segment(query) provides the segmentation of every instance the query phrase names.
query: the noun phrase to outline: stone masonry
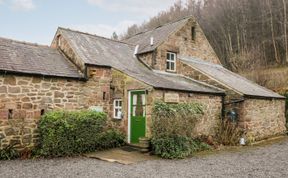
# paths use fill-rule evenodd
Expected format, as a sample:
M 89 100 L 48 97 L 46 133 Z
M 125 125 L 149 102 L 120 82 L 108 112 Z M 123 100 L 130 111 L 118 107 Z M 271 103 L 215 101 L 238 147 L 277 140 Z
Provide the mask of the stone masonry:
M 38 133 L 37 128 L 37 124 L 41 116 L 46 112 L 52 110 L 74 110 L 87 109 L 92 106 L 97 106 L 102 107 L 104 111 L 108 112 L 109 110 L 110 87 L 111 77 L 111 70 L 103 68 L 89 68 L 89 79 L 87 82 L 81 81 L 77 81 L 68 79 L 54 78 L 29 77 L 6 75 L 8 76 L 0 76 L 0 149 L 10 144 L 16 144 L 19 146 L 34 146 L 37 142 Z
M 246 130 L 248 139 L 260 140 L 276 135 L 282 134 L 286 132 L 286 128 L 285 126 L 286 122 L 285 117 L 285 103 L 281 100 L 277 100 L 271 99 L 273 100 L 250 99 L 246 99 L 242 104 L 240 114 L 239 126 Z
M 179 95 L 179 103 L 199 103 L 203 105 L 203 107 L 204 115 L 199 120 L 195 127 L 195 131 L 191 131 L 196 135 L 194 136 L 199 136 L 203 135 L 208 136 L 210 135 L 215 136 L 218 127 L 221 121 L 222 100 L 221 96 L 206 95 L 181 92 L 177 92 L 158 90 L 154 90 L 151 95 L 147 96 L 154 102 L 158 100 L 163 101 L 164 101 L 164 97 L 165 93 L 167 93 Z
M 112 112 L 113 105 L 112 103 L 113 99 L 123 99 L 123 120 L 112 120 L 115 126 L 121 129 L 124 133 L 128 133 L 128 113 L 125 111 L 128 111 L 128 91 L 133 90 L 143 90 L 147 91 L 146 110 L 146 135 L 147 137 L 151 136 L 152 116 L 153 103 L 157 101 L 164 101 L 164 94 L 166 93 L 175 94 L 179 96 L 179 103 L 185 103 L 194 102 L 198 103 L 203 104 L 204 108 L 204 116 L 200 119 L 195 128 L 194 132 L 196 136 L 203 135 L 215 135 L 216 128 L 221 120 L 220 120 L 222 105 L 222 100 L 221 96 L 194 94 L 187 92 L 176 92 L 161 90 L 156 90 L 144 83 L 126 75 L 114 69 L 112 73 L 113 78 L 111 86 L 112 86 L 112 91 L 111 110 Z

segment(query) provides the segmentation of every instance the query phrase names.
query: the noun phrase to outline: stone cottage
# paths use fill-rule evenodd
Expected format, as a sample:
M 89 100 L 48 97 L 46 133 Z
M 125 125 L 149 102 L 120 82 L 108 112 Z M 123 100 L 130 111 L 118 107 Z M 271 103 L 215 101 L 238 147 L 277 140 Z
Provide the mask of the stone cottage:
M 91 109 L 108 113 L 111 123 L 127 134 L 127 143 L 137 143 L 139 137 L 150 136 L 151 114 L 154 101 L 161 100 L 168 103 L 198 102 L 204 105 L 204 115 L 196 126 L 194 133 L 201 135 L 214 135 L 217 125 L 226 114 L 230 115 L 252 136 L 256 139 L 261 139 L 286 132 L 284 111 L 285 107 L 284 97 L 277 94 L 233 73 L 222 67 L 218 58 L 201 29 L 193 17 L 188 17 L 178 21 L 161 26 L 155 29 L 138 34 L 122 41 L 117 41 L 81 32 L 59 27 L 50 47 L 0 38 L 0 147 L 4 147 L 10 144 L 18 144 L 24 146 L 36 144 L 38 137 L 37 124 L 42 115 L 47 111 L 59 109 L 72 110 Z

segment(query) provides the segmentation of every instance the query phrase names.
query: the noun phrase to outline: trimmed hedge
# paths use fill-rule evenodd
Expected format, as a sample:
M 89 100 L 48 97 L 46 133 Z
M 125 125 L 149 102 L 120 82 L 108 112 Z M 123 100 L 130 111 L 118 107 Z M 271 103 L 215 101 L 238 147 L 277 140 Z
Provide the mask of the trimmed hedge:
M 116 147 L 124 144 L 124 136 L 117 131 L 107 129 L 107 117 L 105 113 L 102 113 L 90 111 L 77 111 L 71 112 L 59 111 L 54 112 L 50 112 L 44 115 L 40 121 L 39 125 L 40 135 L 40 143 L 37 152 L 39 154 L 42 156 L 50 156 L 55 157 L 66 156 L 70 156 L 88 152 Z

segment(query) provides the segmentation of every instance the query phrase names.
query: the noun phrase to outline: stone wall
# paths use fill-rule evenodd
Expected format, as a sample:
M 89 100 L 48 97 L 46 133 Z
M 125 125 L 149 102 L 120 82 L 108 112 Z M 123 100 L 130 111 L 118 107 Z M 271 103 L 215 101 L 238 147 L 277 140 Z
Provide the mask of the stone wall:
M 161 90 L 155 90 L 150 86 L 144 83 L 126 75 L 114 69 L 112 73 L 113 78 L 111 86 L 112 89 L 111 94 L 111 112 L 113 112 L 113 99 L 122 99 L 123 103 L 123 109 L 122 107 L 123 115 L 123 120 L 112 119 L 114 126 L 120 128 L 123 132 L 128 133 L 128 91 L 133 90 L 143 90 L 147 91 L 146 108 L 146 136 L 151 137 L 152 116 L 152 111 L 154 102 L 158 100 L 164 101 L 164 93 L 173 93 L 179 95 L 179 103 L 196 102 L 200 103 L 206 106 L 204 110 L 205 114 L 196 127 L 194 131 L 196 135 L 215 135 L 215 129 L 219 124 L 222 108 L 222 100 L 221 96 L 204 95 L 200 94 L 196 94 L 181 92 L 176 92 Z M 111 113 L 111 118 L 113 113 Z
M 248 139 L 251 138 L 257 140 L 265 139 L 266 138 L 284 133 L 286 130 L 285 123 L 286 125 L 285 112 L 285 100 L 272 100 L 250 99 L 246 99 L 242 104 L 242 108 L 240 112 L 239 126 L 243 128 L 247 131 L 247 135 Z
M 53 41 L 51 45 L 52 48 L 58 49 L 58 50 L 63 52 L 69 59 L 72 62 L 83 72 L 85 71 L 85 67 L 86 67 L 84 62 L 81 58 L 77 53 L 75 53 L 74 47 L 70 44 L 69 43 L 65 37 L 66 36 L 62 36 L 62 35 L 58 30 Z
M 7 146 L 9 144 L 16 144 L 19 146 L 34 146 L 37 142 L 38 134 L 37 125 L 41 115 L 48 111 L 60 109 L 71 110 L 87 109 L 92 106 L 97 106 L 102 107 L 104 111 L 109 112 L 110 92 L 111 70 L 107 68 L 88 68 L 90 80 L 86 82 L 67 79 L 55 78 L 26 77 L 22 76 L 2 75 L 0 77 L 0 148 Z
M 195 128 L 194 132 L 195 136 L 206 135 L 204 136 L 214 135 L 216 134 L 216 130 L 219 125 L 221 121 L 222 101 L 222 100 L 221 96 L 206 95 L 189 93 L 181 92 L 175 92 L 159 90 L 154 90 L 151 95 L 147 96 L 154 102 L 158 100 L 163 101 L 164 101 L 164 94 L 166 93 L 170 93 L 174 94 L 179 95 L 179 103 L 188 103 L 190 102 L 203 104 L 204 108 L 204 114 L 203 116 L 196 125 Z M 151 132 L 149 129 L 148 133 L 150 134 Z M 153 108 L 148 108 L 151 109 Z M 147 123 L 150 124 L 152 123 Z
M 152 68 L 153 68 L 155 61 L 155 56 L 156 52 L 152 52 L 148 53 L 142 54 L 138 56 L 138 59 L 149 67 Z
M 113 69 L 112 75 L 111 92 L 110 113 L 109 115 L 111 116 L 113 126 L 118 128 L 122 130 L 123 132 L 127 134 L 128 132 L 128 107 L 129 109 L 128 102 L 128 92 L 132 90 L 136 90 L 151 91 L 153 88 L 150 86 L 127 75 L 117 70 Z M 122 109 L 123 117 L 121 120 L 115 119 L 113 119 L 113 100 L 115 99 L 122 99 Z M 147 101 L 146 109 L 150 108 L 151 102 Z M 147 110 L 146 112 L 147 114 L 146 119 L 149 120 L 150 118 L 150 114 Z
M 177 32 L 169 37 L 164 43 L 157 48 L 156 61 L 153 68 L 157 70 L 160 70 L 165 71 L 166 69 L 166 54 L 168 51 L 177 53 L 177 55 L 184 56 L 200 58 L 209 62 L 220 64 L 220 62 L 215 52 L 211 46 L 204 33 L 198 23 L 192 19 L 190 19 L 188 23 Z M 196 28 L 196 38 L 194 41 L 192 38 L 192 27 L 195 26 Z M 177 61 L 176 67 L 177 71 L 180 70 L 177 66 L 179 66 L 179 61 Z

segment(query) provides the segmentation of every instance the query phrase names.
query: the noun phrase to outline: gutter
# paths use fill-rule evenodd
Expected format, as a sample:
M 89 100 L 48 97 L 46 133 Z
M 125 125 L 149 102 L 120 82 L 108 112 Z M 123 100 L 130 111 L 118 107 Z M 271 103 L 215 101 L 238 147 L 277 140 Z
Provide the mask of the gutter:
M 245 101 L 245 99 L 239 99 L 237 100 L 231 101 L 223 104 L 227 105 L 232 104 L 240 103 Z
M 11 75 L 26 76 L 32 76 L 41 77 L 46 78 L 44 77 L 51 78 L 55 78 L 70 79 L 81 81 L 86 81 L 85 77 L 71 77 L 67 76 L 51 75 L 47 74 L 33 73 L 22 72 L 12 71 L 4 70 L 0 70 L 0 74 L 4 74 L 5 75 L 9 74 Z
M 192 93 L 199 94 L 208 94 L 216 96 L 220 96 L 225 97 L 226 95 L 225 93 L 219 92 L 220 93 L 214 92 L 209 92 L 199 91 L 195 91 L 180 89 L 165 88 L 163 87 L 153 87 L 154 89 L 163 90 L 177 91 L 180 92 Z
M 277 97 L 269 96 L 262 96 L 248 95 L 244 94 L 244 96 L 243 94 L 244 98 L 252 99 L 256 99 L 271 100 L 275 99 L 278 100 L 284 100 L 287 99 L 283 96 L 284 97 L 281 96 Z
M 225 96 L 220 97 L 223 99 L 221 100 L 222 104 L 221 115 L 221 120 L 224 120 L 225 118 Z

